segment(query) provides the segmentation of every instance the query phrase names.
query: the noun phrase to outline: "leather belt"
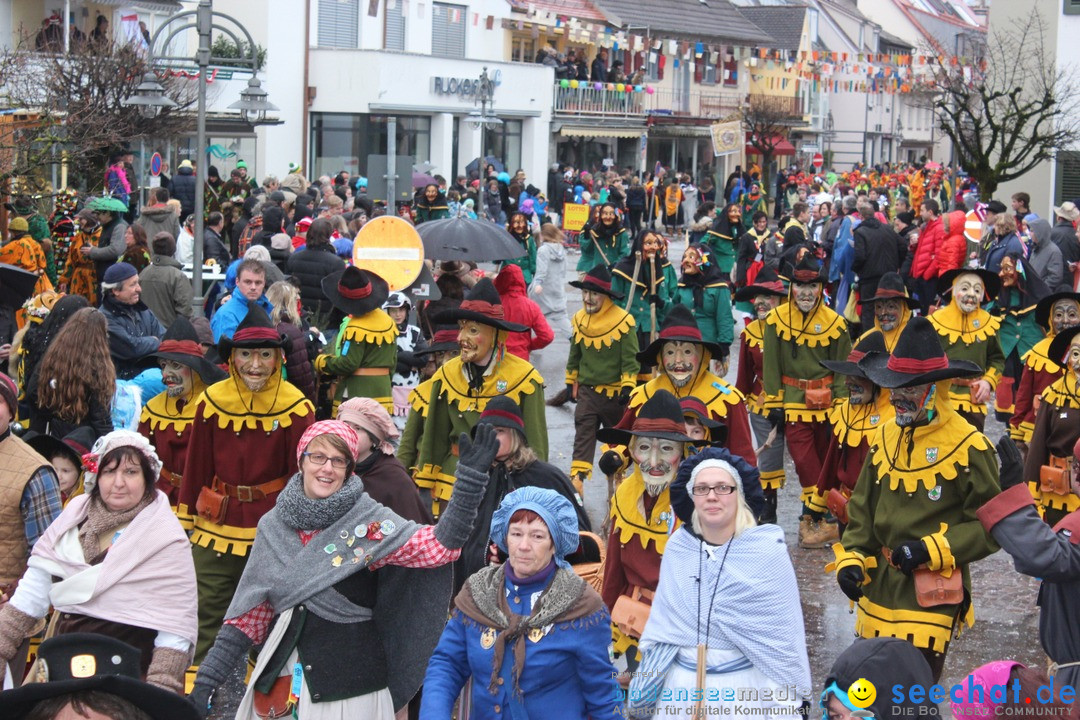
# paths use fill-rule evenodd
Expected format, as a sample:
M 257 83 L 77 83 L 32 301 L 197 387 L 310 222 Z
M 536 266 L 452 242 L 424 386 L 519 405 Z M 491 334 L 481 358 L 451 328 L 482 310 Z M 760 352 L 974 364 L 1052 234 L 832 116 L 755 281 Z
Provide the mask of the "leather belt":
M 833 381 L 833 376 L 829 375 L 822 378 L 811 380 L 794 378 L 787 376 L 782 376 L 782 383 L 786 385 L 804 390 L 811 389 L 819 389 L 829 387 Z
M 284 476 L 268 482 L 252 486 L 244 485 L 235 485 L 224 482 L 215 476 L 212 481 L 212 489 L 235 499 L 240 502 L 253 502 L 265 499 L 272 493 L 282 490 L 288 482 L 288 477 Z
M 982 379 L 980 378 L 952 378 L 950 381 L 952 385 L 957 385 L 970 387 L 976 382 Z
M 370 368 L 358 368 L 350 374 L 353 376 L 386 376 L 390 374 L 390 369 L 382 367 L 374 367 Z
M 166 470 L 163 468 L 160 473 L 160 479 L 166 482 L 175 488 L 179 488 L 182 481 L 182 475 Z

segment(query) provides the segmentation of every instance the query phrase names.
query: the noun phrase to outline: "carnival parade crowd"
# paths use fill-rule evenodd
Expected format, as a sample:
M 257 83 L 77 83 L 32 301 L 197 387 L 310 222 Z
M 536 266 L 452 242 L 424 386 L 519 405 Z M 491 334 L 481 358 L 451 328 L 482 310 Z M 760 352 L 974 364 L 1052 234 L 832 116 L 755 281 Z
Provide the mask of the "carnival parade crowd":
M 395 212 L 411 224 L 495 222 L 520 254 L 487 262 L 427 262 L 442 296 L 421 302 L 351 259 L 387 208 L 366 196 L 366 180 L 344 173 L 309 181 L 299 167 L 256 184 L 243 165 L 198 189 L 188 160 L 139 206 L 129 159 L 119 150 L 105 172 L 106 195 L 13 196 L 0 272 L 0 479 L 0 717 L 239 717 L 243 718 L 595 718 L 750 714 L 770 718 L 936 715 L 943 698 L 888 692 L 893 685 L 929 688 L 939 683 L 950 646 L 976 616 L 969 566 L 1004 548 L 1020 573 L 1041 579 L 1039 639 L 1052 664 L 1047 670 L 988 656 L 972 682 L 1019 688 L 1007 697 L 951 697 L 953 716 L 1023 713 L 1044 684 L 1058 689 L 1042 714 L 1073 716 L 1080 652 L 1075 620 L 1080 574 L 1080 292 L 1080 208 L 1065 201 L 1051 222 L 1036 216 L 1025 193 L 984 203 L 969 178 L 934 163 L 827 171 L 782 170 L 768 187 L 756 165 L 718 182 L 659 167 L 654 174 L 553 166 L 542 187 L 490 165 L 475 177 L 432 178 Z M 834 578 L 854 609 L 856 639 L 817 688 L 811 678 L 799 583 L 776 511 L 788 482 L 799 484 L 798 544 Z M 195 242 L 223 278 L 198 312 L 186 271 Z M 550 462 L 549 416 L 570 411 L 575 419 L 569 474 Z M 570 342 L 564 377 L 542 377 L 529 356 L 559 338 Z M 584 487 L 606 489 L 610 508 L 597 528 L 584 509 Z M 578 231 L 560 229 L 571 206 L 588 206 L 589 221 Z M 205 193 L 205 237 L 192 237 L 195 192 Z M 246 667 L 239 708 L 221 690 Z M 1009 430 L 994 443 L 983 432 L 992 412 Z M 581 310 L 569 314 L 567 292 L 580 292 Z M 868 701 L 854 689 L 866 681 L 879 687 Z

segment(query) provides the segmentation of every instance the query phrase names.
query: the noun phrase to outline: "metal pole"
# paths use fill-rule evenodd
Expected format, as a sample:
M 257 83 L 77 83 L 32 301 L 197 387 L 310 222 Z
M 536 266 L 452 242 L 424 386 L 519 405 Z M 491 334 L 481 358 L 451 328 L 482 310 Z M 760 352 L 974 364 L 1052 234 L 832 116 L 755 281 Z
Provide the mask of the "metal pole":
M 207 75 L 210 57 L 212 22 L 212 12 L 209 0 L 201 0 L 197 9 L 196 24 L 199 40 L 199 48 L 197 54 L 197 64 L 199 68 L 198 88 L 196 159 L 195 226 L 194 224 L 192 286 L 196 313 L 201 310 L 203 293 L 202 280 L 204 217 L 205 206 L 204 189 L 207 176 L 205 151 L 206 145 L 206 127 Z
M 387 142 L 387 169 L 386 180 L 388 211 L 391 215 L 396 215 L 396 181 L 397 177 L 396 158 L 396 116 L 389 116 L 387 124 L 388 137 Z
M 482 121 L 480 124 L 480 135 L 479 158 L 478 168 L 480 179 L 480 192 L 477 199 L 477 203 L 478 219 L 482 220 L 486 219 L 486 204 L 484 197 L 487 190 L 487 179 L 485 175 L 485 136 L 486 126 Z M 486 118 L 486 100 L 481 99 L 481 119 Z

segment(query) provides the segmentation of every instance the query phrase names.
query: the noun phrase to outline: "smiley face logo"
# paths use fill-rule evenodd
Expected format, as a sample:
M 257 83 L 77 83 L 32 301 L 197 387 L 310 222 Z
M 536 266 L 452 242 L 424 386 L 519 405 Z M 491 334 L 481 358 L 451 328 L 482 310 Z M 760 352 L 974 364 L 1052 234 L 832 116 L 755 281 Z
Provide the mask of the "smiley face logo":
M 858 678 L 848 689 L 847 693 L 851 704 L 859 708 L 867 708 L 876 700 L 876 688 L 872 683 L 864 678 Z

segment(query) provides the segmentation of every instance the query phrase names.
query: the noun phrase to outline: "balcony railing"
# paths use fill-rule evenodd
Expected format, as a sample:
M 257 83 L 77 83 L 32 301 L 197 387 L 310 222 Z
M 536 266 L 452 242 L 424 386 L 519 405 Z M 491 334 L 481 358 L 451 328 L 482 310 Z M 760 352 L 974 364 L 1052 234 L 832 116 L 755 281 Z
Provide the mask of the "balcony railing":
M 759 104 L 764 107 L 768 108 L 773 112 L 785 114 L 793 118 L 799 118 L 807 114 L 804 110 L 803 105 L 803 98 L 796 96 L 786 97 L 782 96 L 754 93 L 749 96 L 749 102 L 752 107 Z
M 583 83 L 577 88 L 563 87 L 557 82 L 554 86 L 554 112 L 557 117 L 568 118 L 621 119 L 644 122 L 648 115 L 655 115 L 717 119 L 727 116 L 741 107 L 743 95 L 735 91 L 682 91 L 653 88 L 653 92 L 620 92 L 603 88 L 598 90 L 590 83 Z

